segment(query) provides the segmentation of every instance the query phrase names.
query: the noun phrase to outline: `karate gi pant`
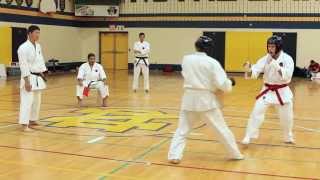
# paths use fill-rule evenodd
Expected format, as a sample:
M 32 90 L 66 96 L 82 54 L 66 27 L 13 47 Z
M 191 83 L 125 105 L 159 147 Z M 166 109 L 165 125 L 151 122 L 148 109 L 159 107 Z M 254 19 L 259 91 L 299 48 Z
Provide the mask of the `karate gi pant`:
M 218 139 L 224 146 L 228 153 L 228 157 L 235 159 L 243 157 L 239 150 L 237 145 L 233 134 L 228 127 L 224 120 L 223 115 L 220 109 L 212 109 L 212 110 L 201 112 L 185 111 L 183 110 L 180 112 L 179 123 L 178 127 L 173 137 L 170 147 L 168 155 L 168 159 L 171 160 L 177 159 L 181 160 L 183 156 L 184 149 L 186 144 L 186 138 L 191 130 L 191 121 L 200 119 L 208 122 L 208 123 L 213 129 Z
M 97 82 L 96 82 L 90 85 L 90 89 L 97 89 L 100 95 L 103 99 L 108 96 L 109 96 L 109 91 L 108 86 L 103 83 L 104 82 L 99 81 Z M 83 93 L 85 86 L 81 86 L 77 85 L 76 88 L 76 93 L 77 97 L 80 97 L 78 98 L 83 99 Z
M 29 92 L 28 93 L 24 87 L 22 88 L 20 88 L 20 107 L 19 120 L 19 124 L 21 124 L 28 125 L 30 121 L 35 121 L 39 120 L 39 116 L 41 103 L 41 95 L 42 91 L 40 90 L 36 90 Z
M 263 122 L 265 118 L 265 113 L 268 107 L 272 105 L 277 109 L 280 121 L 281 127 L 282 125 L 284 141 L 287 142 L 291 142 L 294 140 L 293 137 L 293 131 L 292 133 L 293 125 L 293 105 L 292 101 L 283 105 L 277 104 L 271 104 L 267 102 L 264 101 L 263 98 L 259 98 L 256 102 L 253 111 L 250 116 L 250 118 L 247 125 L 245 138 L 258 138 L 259 134 L 259 129 Z
M 137 90 L 139 87 L 139 79 L 141 72 L 142 72 L 144 80 L 144 90 L 148 90 L 150 89 L 149 80 L 149 67 L 144 64 L 140 63 L 138 65 L 134 64 L 134 68 L 133 85 L 133 90 Z

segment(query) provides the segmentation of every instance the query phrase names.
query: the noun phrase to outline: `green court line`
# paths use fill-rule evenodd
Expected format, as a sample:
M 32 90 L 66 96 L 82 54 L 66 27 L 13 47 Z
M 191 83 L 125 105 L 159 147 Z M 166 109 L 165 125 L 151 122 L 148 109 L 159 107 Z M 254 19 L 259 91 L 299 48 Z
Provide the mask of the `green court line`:
M 170 140 L 172 138 L 167 138 L 161 141 L 157 144 L 148 148 L 148 149 L 141 154 L 140 154 L 133 159 L 133 161 L 135 161 L 143 158 L 151 152 L 157 149 L 164 144 Z M 109 174 L 114 174 L 123 169 L 129 166 L 131 164 L 127 162 L 123 164 L 118 167 L 115 168 L 108 173 Z M 100 180 L 104 180 L 108 177 L 105 176 L 103 176 L 98 179 Z
M 106 178 L 106 176 L 103 176 L 98 179 L 99 180 L 105 180 Z

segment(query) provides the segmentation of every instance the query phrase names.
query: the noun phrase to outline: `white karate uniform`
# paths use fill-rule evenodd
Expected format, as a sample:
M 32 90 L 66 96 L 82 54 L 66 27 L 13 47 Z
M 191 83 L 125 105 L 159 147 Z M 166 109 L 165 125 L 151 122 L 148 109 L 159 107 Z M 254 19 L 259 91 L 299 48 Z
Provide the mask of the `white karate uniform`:
M 76 85 L 76 95 L 81 99 L 83 99 L 83 92 L 85 87 L 89 87 L 88 86 L 91 81 L 90 88 L 91 89 L 97 89 L 100 94 L 102 98 L 109 96 L 109 93 L 108 86 L 104 84 L 103 80 L 107 78 L 106 74 L 103 68 L 100 64 L 96 63 L 95 62 L 92 68 L 91 67 L 88 62 L 86 63 L 85 63 L 80 66 L 78 74 L 77 79 L 83 80 L 83 86 Z
M 149 61 L 150 45 L 148 42 L 144 41 L 143 42 L 137 41 L 139 42 L 135 42 L 134 46 L 134 50 L 139 51 L 141 52 L 139 53 L 135 53 L 135 57 L 136 57 L 134 64 L 134 69 L 133 86 L 133 90 L 134 90 L 138 89 L 139 85 L 139 79 L 141 72 L 142 72 L 144 79 L 144 88 L 145 90 L 149 90 L 150 89 L 149 80 Z M 145 62 L 141 59 L 140 61 L 139 57 L 144 57 Z
M 28 40 L 20 46 L 18 50 L 18 55 L 20 68 L 21 72 L 20 91 L 20 106 L 19 123 L 27 125 L 31 121 L 36 121 L 39 119 L 39 115 L 41 102 L 41 91 L 46 88 L 46 84 L 44 80 L 40 77 L 30 73 L 41 73 L 47 71 L 40 44 L 36 43 L 35 45 Z M 25 84 L 24 77 L 28 77 L 32 88 L 32 92 L 27 92 L 25 88 Z
M 208 122 L 216 134 L 219 141 L 223 144 L 227 151 L 230 158 L 241 159 L 242 155 L 239 150 L 233 134 L 229 129 L 224 120 L 222 112 L 221 112 L 219 103 L 214 92 L 219 89 L 228 92 L 232 90 L 232 84 L 225 72 L 219 63 L 219 62 L 203 53 L 198 52 L 191 55 L 188 55 L 184 57 L 182 65 L 182 74 L 184 78 L 184 95 L 183 95 L 178 127 L 173 137 L 168 155 L 168 160 L 182 159 L 183 153 L 185 146 L 187 136 L 191 130 L 191 121 L 203 120 Z
M 266 111 L 269 106 L 273 105 L 278 111 L 279 116 L 282 127 L 284 131 L 284 142 L 294 142 L 292 130 L 293 126 L 293 101 L 292 103 L 293 95 L 288 85 L 284 88 L 278 89 L 279 95 L 284 105 L 281 105 L 279 98 L 277 96 L 276 91 L 269 91 L 263 95 L 256 101 L 255 106 L 248 122 L 245 138 L 243 139 L 243 143 L 247 145 L 250 141 L 250 138 L 258 138 L 259 132 L 259 128 L 264 120 L 264 116 Z M 294 63 L 292 58 L 285 52 L 281 51 L 279 56 L 277 60 L 273 59 L 269 53 L 260 59 L 259 59 L 257 63 L 251 67 L 252 74 L 252 78 L 258 78 L 260 73 L 264 73 L 263 78 L 265 84 L 279 85 L 290 84 L 294 69 Z M 268 88 L 264 85 L 261 91 L 262 92 Z M 282 76 L 278 71 L 282 71 Z

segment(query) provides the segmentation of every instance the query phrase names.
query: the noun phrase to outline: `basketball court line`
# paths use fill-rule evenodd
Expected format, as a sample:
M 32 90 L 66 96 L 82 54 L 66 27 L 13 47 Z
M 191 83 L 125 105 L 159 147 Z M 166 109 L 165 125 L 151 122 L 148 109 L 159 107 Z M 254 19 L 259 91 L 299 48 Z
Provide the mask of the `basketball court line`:
M 290 176 L 274 174 L 263 173 L 244 171 L 237 171 L 220 169 L 210 168 L 200 167 L 192 166 L 178 165 L 174 165 L 162 163 L 152 163 L 152 165 L 155 165 L 169 167 L 177 168 L 190 169 L 196 170 L 211 171 L 221 172 L 228 173 L 238 174 L 253 175 L 263 176 L 270 177 L 286 178 L 295 179 L 313 180 L 320 180 L 319 178 L 311 177 L 310 177 Z
M 296 160 L 282 159 L 268 158 L 260 158 L 252 157 L 250 158 L 246 157 L 246 160 L 251 160 L 249 159 L 256 160 L 264 160 L 262 159 L 269 160 L 281 161 L 296 162 L 311 163 L 315 164 L 320 163 L 320 161 L 312 161 Z M 95 144 L 106 145 L 121 147 L 126 147 L 128 148 L 133 147 L 139 149 L 145 149 L 149 147 L 144 146 L 130 145 L 111 143 L 104 143 L 100 142 Z M 187 150 L 184 152 L 194 154 L 205 154 L 211 156 L 224 156 L 226 155 L 222 153 L 204 152 L 200 152 Z M 64 138 L 65 142 L 66 140 L 69 142 L 75 142 L 74 139 L 68 139 Z M 81 141 L 82 140 L 78 141 L 81 142 L 85 143 L 86 141 L 87 140 Z M 57 139 L 55 138 L 44 138 L 47 139 Z M 220 143 L 217 141 L 213 142 L 211 143 Z M 26 135 L 30 135 L 30 133 L 28 134 L 24 134 Z M 157 150 L 161 151 L 163 150 L 159 149 Z M 32 137 L 32 138 L 34 137 L 30 136 L 28 137 Z M 33 138 L 37 138 L 39 137 L 35 137 Z M 167 137 L 170 138 L 172 137 Z
M 134 161 L 140 160 L 146 156 L 150 153 L 156 150 L 164 144 L 168 142 L 168 141 L 172 139 L 171 138 L 167 138 L 162 140 L 156 144 L 149 147 L 145 149 L 145 151 L 138 155 L 133 158 L 133 162 Z M 130 165 L 129 163 L 125 163 L 115 168 L 108 173 L 109 174 L 114 174 L 122 170 L 123 169 L 124 169 Z M 145 163 L 148 165 L 151 165 L 151 163 L 149 162 Z
M 39 164 L 35 164 L 20 162 L 11 161 L 5 160 L 1 160 L 0 158 L 0 162 L 4 164 L 10 165 L 27 166 L 33 167 L 36 169 L 45 167 L 45 168 L 57 171 L 61 171 L 74 173 L 88 175 L 92 175 L 109 177 L 120 178 L 136 180 L 141 179 L 139 178 L 130 176 L 116 175 L 107 174 L 103 172 L 94 172 L 86 170 L 80 169 L 69 168 L 63 167 L 59 167 L 47 165 L 45 166 Z M 8 174 L 0 174 L 0 176 L 4 176 Z M 13 173 L 17 173 L 15 172 L 10 172 Z
M 186 167 L 186 166 L 183 168 L 192 168 L 196 169 L 209 170 L 205 168 L 193 167 Z M 276 177 L 279 177 L 277 174 Z M 304 178 L 302 177 L 302 179 L 306 179 Z M 144 108 L 146 107 L 141 107 Z M 288 177 L 291 178 L 293 177 Z M 306 178 L 309 179 L 311 178 Z M 224 171 L 223 169 L 222 171 Z M 293 178 L 295 178 L 294 176 Z M 299 176 L 298 178 L 300 178 Z M 313 177 L 312 179 L 314 179 Z M 158 108 L 158 107 L 157 106 L 157 108 Z M 60 110 L 60 109 L 59 108 L 59 110 Z M 266 122 L 267 122 L 267 121 L 266 120 Z M 303 128 L 303 127 L 302 126 L 302 128 Z M 306 130 L 307 130 L 307 129 L 306 128 Z M 156 164 L 156 163 L 155 162 L 155 164 Z M 158 164 L 159 164 L 159 163 L 158 162 Z M 218 170 L 219 172 L 219 169 Z M 210 171 L 211 171 L 211 170 L 210 169 Z
M 87 142 L 87 143 L 92 144 L 102 140 L 105 139 L 105 136 L 99 136 L 101 137 L 97 137 L 88 141 Z
M 138 133 L 134 134 L 127 135 L 105 136 L 108 137 L 127 137 L 142 136 L 146 136 L 159 135 L 157 134 L 143 134 Z M 296 125 L 295 126 L 295 127 L 303 129 L 307 131 L 319 133 L 320 131 L 316 129 L 308 128 L 302 126 Z M 12 125 L 8 125 L 0 126 L 0 129 L 4 129 L 8 127 L 15 126 L 19 125 L 17 124 L 10 124 Z M 53 132 L 57 134 L 70 135 L 79 136 L 83 136 L 85 135 L 77 134 L 65 134 L 61 132 Z M 263 130 L 270 130 L 281 131 L 281 129 L 265 128 L 260 128 Z M 269 121 L 265 121 L 265 123 L 273 124 L 277 124 L 279 123 Z M 38 130 L 50 133 L 54 133 L 49 131 L 48 130 L 44 131 L 45 130 L 38 129 Z M 231 127 L 240 128 L 244 128 L 246 127 L 228 126 Z M 171 133 L 160 133 L 160 134 L 161 135 L 166 134 L 173 134 Z M 202 134 L 198 134 L 196 135 L 200 135 Z M 93 135 L 91 136 L 95 136 L 97 135 Z
M 2 129 L 10 127 L 19 126 L 19 124 L 10 124 L 8 125 L 0 126 L 0 129 Z
M 141 162 L 134 161 L 122 160 L 118 159 L 114 159 L 103 157 L 92 156 L 82 155 L 71 153 L 65 153 L 54 151 L 41 150 L 37 149 L 29 148 L 25 148 L 10 146 L 2 146 L 1 144 L 0 148 L 8 148 L 20 150 L 26 150 L 30 151 L 41 152 L 57 154 L 73 156 L 77 156 L 89 158 L 102 159 L 115 161 L 120 162 L 125 162 L 125 164 L 129 164 L 125 166 L 124 165 L 122 166 L 127 167 L 130 163 L 138 164 L 151 165 L 149 166 L 155 165 L 165 167 L 170 167 L 187 169 L 191 169 L 196 170 L 221 172 L 239 174 L 255 175 L 271 177 L 288 178 L 297 179 L 318 180 L 320 180 L 318 178 L 310 177 L 289 176 L 283 175 L 271 174 L 265 173 L 261 173 L 245 171 L 237 171 L 221 169 L 192 166 L 178 165 L 173 165 L 165 163 L 149 162 L 145 162 L 139 161 Z M 145 151 L 141 156 L 145 156 L 146 155 L 150 152 L 154 150 L 155 149 L 149 149 L 149 151 Z M 158 149 L 157 145 L 159 145 L 158 143 L 154 148 Z M 165 140 L 161 142 L 165 144 Z M 168 140 L 170 139 L 165 139 Z
M 262 144 L 252 143 L 252 145 L 261 145 L 273 147 L 281 147 L 288 148 L 286 147 L 300 148 L 312 150 L 316 148 L 304 147 L 288 146 L 279 145 L 269 144 Z M 145 147 L 139 146 L 125 145 L 109 143 L 96 143 L 99 144 L 108 144 L 116 146 L 132 147 L 141 148 L 147 148 Z M 188 138 L 190 140 L 194 140 L 199 141 L 206 142 L 219 143 L 217 142 L 219 141 L 215 140 L 202 139 Z M 155 137 L 160 137 L 167 138 L 171 139 L 173 137 L 169 136 L 152 136 Z M 317 162 L 307 161 L 300 161 L 302 162 L 315 163 Z M 190 151 L 186 151 L 186 152 L 193 153 L 198 153 L 196 152 Z M 285 161 L 294 161 L 292 160 L 282 160 Z M 70 142 L 74 142 L 73 138 Z M 273 159 L 276 160 L 281 160 L 279 159 Z M 258 159 L 260 158 L 256 158 L 254 159 Z M 29 134 L 26 135 L 30 135 L 30 132 Z M 211 154 L 209 153 L 208 153 L 206 154 Z M 272 159 L 270 158 L 269 158 L 267 159 Z M 319 149 L 318 147 L 317 150 Z M 36 138 L 38 138 L 37 136 Z

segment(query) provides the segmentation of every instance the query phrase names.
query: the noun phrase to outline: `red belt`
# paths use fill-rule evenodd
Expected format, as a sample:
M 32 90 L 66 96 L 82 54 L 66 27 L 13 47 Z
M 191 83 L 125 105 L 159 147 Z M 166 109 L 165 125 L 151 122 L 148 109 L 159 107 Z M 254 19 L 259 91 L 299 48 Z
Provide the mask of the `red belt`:
M 276 85 L 270 84 L 266 84 L 264 85 L 268 88 L 266 89 L 259 94 L 256 98 L 257 99 L 258 99 L 262 96 L 266 94 L 268 91 L 272 91 L 276 92 L 277 97 L 281 105 L 285 105 L 284 104 L 278 90 L 280 89 L 288 86 L 288 84 Z

